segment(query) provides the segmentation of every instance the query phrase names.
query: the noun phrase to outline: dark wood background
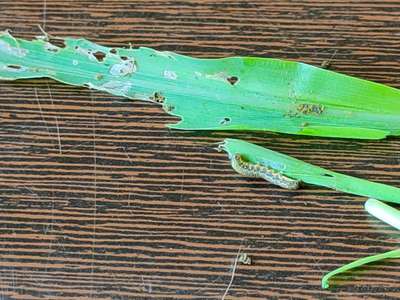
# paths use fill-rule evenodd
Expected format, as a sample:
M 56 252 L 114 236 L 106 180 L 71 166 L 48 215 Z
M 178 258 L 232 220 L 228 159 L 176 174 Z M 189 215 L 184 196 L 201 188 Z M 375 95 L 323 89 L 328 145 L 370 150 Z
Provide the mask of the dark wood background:
M 330 291 L 321 291 L 320 280 L 323 274 L 351 260 L 396 248 L 400 241 L 398 232 L 367 215 L 363 208 L 364 199 L 318 187 L 308 186 L 298 191 L 286 191 L 259 180 L 246 178 L 234 173 L 225 155 L 214 150 L 212 144 L 226 137 L 241 138 L 334 170 L 400 187 L 400 138 L 391 138 L 380 141 L 359 141 L 302 137 L 268 133 L 183 132 L 165 129 L 164 125 L 175 120 L 154 104 L 130 101 L 103 93 L 64 85 L 48 79 L 0 82 L 0 299 L 221 299 L 231 281 L 235 257 L 239 248 L 252 257 L 253 265 L 238 264 L 226 299 L 400 299 L 400 263 L 394 260 L 369 266 L 352 274 L 352 281 L 340 275 Z M 400 1 L 237 1 L 124 1 L 46 1 L 15 0 L 0 2 L 0 29 L 10 29 L 17 37 L 32 38 L 39 34 L 38 23 L 52 35 L 85 37 L 102 44 L 116 46 L 147 46 L 200 57 L 222 57 L 230 55 L 253 55 L 296 60 L 318 65 L 335 54 L 332 64 L 336 71 L 400 87 Z

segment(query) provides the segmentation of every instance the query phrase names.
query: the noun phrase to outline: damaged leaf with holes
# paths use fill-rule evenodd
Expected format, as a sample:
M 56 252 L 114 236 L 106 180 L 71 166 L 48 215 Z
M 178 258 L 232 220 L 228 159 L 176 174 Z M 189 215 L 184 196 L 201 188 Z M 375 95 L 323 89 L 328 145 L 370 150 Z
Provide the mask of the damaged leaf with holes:
M 130 98 L 151 101 L 161 104 L 166 112 L 182 118 L 177 124 L 168 125 L 172 128 L 190 130 L 236 130 L 271 131 L 294 134 L 347 138 L 380 139 L 390 135 L 400 135 L 400 93 L 398 89 L 340 74 L 301 63 L 276 59 L 249 57 L 233 57 L 214 59 L 204 59 L 194 58 L 169 52 L 162 52 L 143 47 L 135 49 L 104 47 L 84 39 L 57 39 L 55 43 L 46 36 L 30 41 L 14 38 L 8 31 L 0 33 L 0 79 L 11 80 L 30 78 L 49 77 L 68 84 L 87 87 Z
M 219 147 L 219 148 L 227 152 L 233 168 L 242 175 L 262 178 L 282 187 L 291 188 L 300 188 L 304 183 L 326 187 L 348 193 L 400 204 L 400 189 L 395 187 L 350 176 L 335 172 L 313 165 L 292 157 L 257 145 L 240 140 L 234 139 L 226 139 Z M 250 166 L 243 170 L 243 168 L 238 168 L 237 161 L 238 156 Z

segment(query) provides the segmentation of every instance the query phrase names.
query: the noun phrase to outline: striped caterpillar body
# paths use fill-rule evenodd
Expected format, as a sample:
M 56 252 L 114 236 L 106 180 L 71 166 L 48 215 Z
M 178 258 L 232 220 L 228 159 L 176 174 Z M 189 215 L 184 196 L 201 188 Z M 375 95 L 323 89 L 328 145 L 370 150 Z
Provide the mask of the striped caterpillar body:
M 283 188 L 294 190 L 299 188 L 300 181 L 290 178 L 285 176 L 279 172 L 269 167 L 259 164 L 255 164 L 244 160 L 241 154 L 235 154 L 231 159 L 231 164 L 233 169 L 240 174 L 245 175 L 243 176 L 262 178 L 267 181 L 271 183 L 279 186 Z

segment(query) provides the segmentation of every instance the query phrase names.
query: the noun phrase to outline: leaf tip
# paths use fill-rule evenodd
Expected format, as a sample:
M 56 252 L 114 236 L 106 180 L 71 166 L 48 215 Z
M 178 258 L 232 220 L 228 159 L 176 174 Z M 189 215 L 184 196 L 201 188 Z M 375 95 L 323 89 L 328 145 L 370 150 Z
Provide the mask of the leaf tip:
M 329 284 L 329 277 L 325 276 L 324 276 L 321 281 L 321 285 L 322 289 L 328 289 L 330 285 Z

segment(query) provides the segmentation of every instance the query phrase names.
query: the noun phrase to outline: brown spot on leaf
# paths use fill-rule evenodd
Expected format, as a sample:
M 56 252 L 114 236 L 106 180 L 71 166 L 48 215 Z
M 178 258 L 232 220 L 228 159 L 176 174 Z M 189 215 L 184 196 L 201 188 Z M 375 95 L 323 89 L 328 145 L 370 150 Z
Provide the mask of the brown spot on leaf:
M 165 99 L 165 98 L 162 94 L 161 92 L 154 92 L 154 93 L 151 97 L 150 95 L 150 100 L 151 100 L 158 103 L 163 103 Z
M 321 104 L 312 104 L 302 103 L 297 106 L 297 111 L 305 115 L 310 114 L 314 114 L 319 115 L 323 113 L 325 109 L 325 107 Z
M 235 76 L 231 76 L 227 78 L 227 81 L 232 85 L 234 85 L 238 82 L 239 78 Z
M 98 51 L 94 53 L 93 52 L 93 56 L 96 58 L 98 62 L 102 62 L 106 56 L 106 54 L 105 53 L 101 51 Z

